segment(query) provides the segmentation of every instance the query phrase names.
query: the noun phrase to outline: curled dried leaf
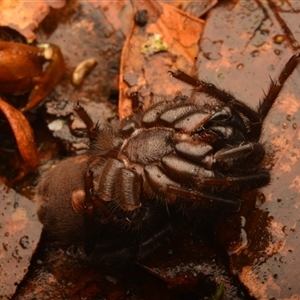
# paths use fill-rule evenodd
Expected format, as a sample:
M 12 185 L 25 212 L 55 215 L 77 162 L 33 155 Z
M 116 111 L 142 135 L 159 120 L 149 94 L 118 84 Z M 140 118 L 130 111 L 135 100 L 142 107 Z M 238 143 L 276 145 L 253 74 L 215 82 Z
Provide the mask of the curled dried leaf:
M 11 127 L 15 137 L 19 151 L 24 162 L 28 168 L 33 169 L 37 167 L 39 163 L 39 159 L 37 149 L 34 138 L 34 135 L 31 127 L 28 121 L 22 113 L 18 110 L 5 101 L 0 97 L 0 109 L 7 119 Z

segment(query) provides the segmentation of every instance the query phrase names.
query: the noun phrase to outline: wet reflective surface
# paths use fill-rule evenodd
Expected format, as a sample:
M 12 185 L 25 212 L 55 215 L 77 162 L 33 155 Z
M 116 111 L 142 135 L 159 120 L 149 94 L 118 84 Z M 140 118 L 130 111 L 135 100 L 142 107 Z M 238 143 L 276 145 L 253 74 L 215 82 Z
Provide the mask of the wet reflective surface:
M 132 262 L 125 266 L 96 265 L 87 260 L 81 249 L 52 247 L 43 243 L 33 261 L 30 271 L 15 295 L 15 299 L 95 299 L 99 298 L 120 299 L 187 299 L 200 299 L 213 296 L 222 284 L 226 287 L 222 299 L 248 299 L 250 295 L 257 299 L 269 299 L 300 298 L 300 290 L 298 281 L 300 260 L 299 233 L 300 180 L 299 176 L 300 136 L 300 92 L 299 88 L 300 72 L 298 67 L 278 98 L 265 123 L 262 139 L 265 143 L 267 155 L 264 164 L 271 172 L 272 179 L 270 185 L 260 191 L 243 194 L 241 212 L 227 216 L 220 215 L 208 231 L 205 226 L 183 228 L 175 232 L 168 244 L 156 252 L 148 261 Z M 299 48 L 296 42 L 299 38 L 299 11 L 298 2 L 258 1 L 230 1 L 221 3 L 209 12 L 200 44 L 200 52 L 196 61 L 197 76 L 231 92 L 239 99 L 255 107 L 263 97 L 270 84 L 270 77 L 275 78 L 286 62 Z M 116 107 L 103 103 L 117 94 L 119 61 L 124 39 L 123 31 L 117 27 L 121 20 L 129 17 L 123 10 L 120 19 L 115 19 L 115 27 L 107 26 L 104 8 L 99 12 L 89 6 L 72 4 L 63 11 L 61 22 L 46 20 L 50 24 L 56 24 L 60 30 L 56 31 L 53 25 L 40 30 L 40 39 L 50 38 L 51 42 L 58 44 L 67 58 L 68 74 L 49 99 L 46 118 L 53 135 L 62 140 L 68 154 L 84 149 L 85 145 L 78 137 L 82 126 L 72 116 L 72 103 L 80 99 L 95 112 L 93 119 L 104 120 L 115 117 Z M 20 272 L 12 271 L 8 294 L 11 295 L 14 282 L 19 282 L 25 273 L 33 249 L 31 229 L 17 236 L 14 242 L 7 240 L 12 236 L 9 230 L 3 229 L 3 251 Z M 96 55 L 98 63 L 80 87 L 71 86 L 68 78 L 79 62 Z M 163 61 L 163 55 L 154 56 L 153 74 Z M 86 48 L 76 46 L 74 41 L 78 40 L 78 31 Z M 102 40 L 98 41 L 91 28 L 100 31 Z M 13 212 L 16 208 L 10 206 L 1 210 Z M 128 83 L 136 79 L 128 76 Z M 202 229 L 208 233 L 208 237 L 203 235 Z M 68 29 L 68 22 L 75 26 Z M 162 78 L 149 76 L 157 81 Z M 85 21 L 92 15 L 92 21 Z M 161 67 L 168 69 L 168 64 Z M 22 251 L 30 251 L 29 255 Z M 77 18 L 73 16 L 75 10 Z
M 0 186 L 0 209 L 1 213 L 0 230 L 1 243 L 0 246 L 0 283 L 1 299 L 10 299 L 14 293 L 17 285 L 21 282 L 29 267 L 31 259 L 39 241 L 42 228 L 42 226 L 37 218 L 35 204 L 18 194 L 12 190 L 10 190 L 1 183 Z

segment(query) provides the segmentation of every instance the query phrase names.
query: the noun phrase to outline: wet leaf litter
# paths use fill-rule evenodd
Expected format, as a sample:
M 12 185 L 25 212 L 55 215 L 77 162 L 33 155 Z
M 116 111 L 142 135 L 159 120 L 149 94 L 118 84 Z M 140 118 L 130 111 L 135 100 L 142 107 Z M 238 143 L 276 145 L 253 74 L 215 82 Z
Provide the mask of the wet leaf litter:
M 271 168 L 272 178 L 271 185 L 261 191 L 262 194 L 246 195 L 244 202 L 253 203 L 240 212 L 245 219 L 243 224 L 246 235 L 246 246 L 235 252 L 230 248 L 230 262 L 233 273 L 237 275 L 253 296 L 257 298 L 271 297 L 286 298 L 298 293 L 292 279 L 297 276 L 287 267 L 297 263 L 297 200 L 298 182 L 297 178 L 298 160 L 298 124 L 299 116 L 297 87 L 298 77 L 296 71 L 290 79 L 281 95 L 277 105 L 272 109 L 265 126 L 263 138 L 267 146 L 269 160 L 265 163 Z M 270 84 L 269 76 L 273 79 L 291 55 L 297 51 L 297 32 L 293 27 L 293 22 L 289 21 L 291 16 L 296 16 L 298 11 L 296 4 L 276 6 L 274 1 L 263 2 L 259 1 L 249 1 L 247 5 L 242 2 L 221 4 L 209 11 L 200 41 L 200 51 L 197 57 L 195 69 L 198 77 L 234 93 L 236 97 L 255 107 Z M 69 120 L 73 121 L 70 104 L 68 113 L 57 112 L 49 119 L 55 119 L 56 113 L 63 122 L 64 126 L 68 126 Z M 100 283 L 92 284 L 92 279 L 82 292 L 92 291 L 96 294 L 104 291 Z M 49 109 L 57 106 L 59 97 L 67 87 L 62 85 L 57 87 L 55 100 L 47 105 Z M 91 95 L 97 95 L 91 86 L 82 84 L 82 88 L 75 88 L 79 95 L 89 95 L 87 89 L 92 91 Z M 54 277 L 49 276 L 47 280 L 53 283 L 52 295 L 66 296 L 63 292 L 55 292 L 57 272 Z M 163 66 L 167 51 L 160 51 L 147 57 L 161 60 Z M 111 274 L 104 278 L 112 285 L 111 292 L 115 283 L 118 276 Z M 114 87 L 110 81 L 111 89 L 104 92 L 103 101 L 113 95 Z M 143 82 L 139 76 L 133 76 L 125 76 L 128 85 L 138 78 L 138 82 Z M 107 110 L 110 117 L 114 116 L 114 107 L 109 105 Z M 133 13 L 126 15 L 123 9 L 121 16 L 131 21 Z M 292 277 L 288 284 L 281 274 L 288 274 Z M 219 239 L 225 239 L 225 233 L 221 229 Z M 124 43 L 126 35 L 120 33 L 119 37 Z M 164 34 L 156 40 L 160 43 L 164 41 Z M 102 16 L 111 9 L 101 9 Z M 79 28 L 89 28 L 83 21 Z M 149 265 L 148 271 L 153 273 L 154 267 Z M 92 77 L 97 72 L 94 68 L 90 73 Z M 171 252 L 165 257 L 170 257 L 174 247 L 170 247 Z M 73 299 L 81 292 L 77 292 L 72 294 Z M 125 295 L 121 288 L 118 295 Z M 232 21 L 236 20 L 238 25 L 233 26 Z M 142 85 L 138 87 L 152 86 L 152 84 Z M 130 109 L 129 105 L 124 105 L 123 108 Z M 138 99 L 143 103 L 148 100 Z M 105 121 L 106 116 L 100 113 Z M 77 137 L 71 139 L 77 142 Z M 241 23 L 237 16 L 241 16 Z M 146 90 L 145 96 L 150 92 Z M 151 77 L 146 82 L 151 82 Z

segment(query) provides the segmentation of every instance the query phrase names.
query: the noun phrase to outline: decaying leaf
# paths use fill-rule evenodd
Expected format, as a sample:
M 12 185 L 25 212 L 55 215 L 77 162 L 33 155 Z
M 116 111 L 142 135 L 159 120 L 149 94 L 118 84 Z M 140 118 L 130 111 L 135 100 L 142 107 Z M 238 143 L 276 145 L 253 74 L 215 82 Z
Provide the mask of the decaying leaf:
M 177 91 L 182 90 L 185 85 L 168 77 L 168 72 L 172 69 L 180 69 L 185 71 L 191 73 L 199 49 L 198 43 L 203 27 L 202 21 L 172 6 L 156 1 L 141 1 L 137 2 L 133 1 L 134 7 L 134 15 L 131 16 L 132 23 L 131 28 L 124 45 L 122 54 L 120 72 L 120 80 L 119 115 L 121 118 L 131 113 L 131 101 L 130 96 L 133 92 L 137 92 L 145 108 L 151 103 L 153 95 L 158 96 L 167 96 L 174 95 Z M 137 17 L 142 11 L 147 12 L 147 19 L 144 26 L 135 21 Z
M 36 36 L 33 31 L 37 28 L 38 24 L 43 20 L 48 13 L 51 7 L 54 8 L 62 8 L 65 4 L 65 0 L 48 0 L 28 1 L 17 0 L 13 1 L 0 1 L 0 26 L 6 26 L 16 30 L 23 35 L 29 40 L 34 40 Z
M 32 202 L 4 186 L 1 182 L 0 185 L 0 211 L 2 212 L 1 219 L 0 234 L 1 238 L 0 273 L 0 299 L 11 299 L 17 286 L 25 275 L 29 266 L 31 258 L 34 252 L 40 237 L 42 226 L 38 220 L 35 212 L 36 210 L 36 205 Z
M 196 17 L 200 17 L 203 15 L 215 6 L 218 2 L 218 0 L 203 0 L 199 1 L 187 0 L 161 0 L 161 2 L 164 2 L 170 5 L 172 5 L 193 16 Z
M 89 6 L 82 2 L 76 18 L 71 17 L 73 28 L 66 22 L 59 23 L 60 29 L 51 36 L 52 42 L 57 44 L 57 40 L 63 40 L 69 56 L 67 60 L 69 70 L 74 69 L 78 62 L 100 52 L 102 59 L 81 87 L 62 86 L 58 90 L 57 101 L 48 104 L 48 111 L 55 106 L 68 106 L 61 98 L 76 100 L 83 95 L 97 99 L 100 87 L 106 86 L 105 76 L 99 80 L 97 66 L 103 66 L 110 59 L 115 61 L 115 56 L 111 55 L 112 41 L 120 48 L 124 37 L 128 35 L 122 55 L 120 102 L 120 117 L 124 116 L 131 112 L 131 101 L 127 96 L 132 92 L 138 92 L 145 107 L 150 103 L 152 94 L 157 95 L 174 94 L 174 90 L 181 90 L 183 86 L 175 85 L 166 73 L 171 69 L 181 69 L 191 75 L 196 55 L 198 77 L 233 93 L 236 97 L 254 107 L 263 97 L 270 84 L 270 77 L 274 79 L 298 46 L 290 41 L 298 40 L 298 9 L 295 2 L 248 0 L 222 2 L 207 15 L 205 29 L 202 35 L 203 22 L 167 5 L 152 1 L 132 1 L 135 6 L 133 11 L 130 1 L 90 1 Z M 230 253 L 230 266 L 232 271 L 248 289 L 251 295 L 259 299 L 272 299 L 299 298 L 298 270 L 295 266 L 299 264 L 299 192 L 300 188 L 299 167 L 300 143 L 299 122 L 300 116 L 299 67 L 291 77 L 268 117 L 264 127 L 263 140 L 266 144 L 268 161 L 265 166 L 271 169 L 272 183 L 260 192 L 250 196 L 249 203 L 266 199 L 262 205 L 250 206 L 244 218 L 244 245 Z M 68 251 L 57 251 L 45 256 L 42 267 L 37 266 L 18 299 L 29 299 L 33 295 L 42 299 L 50 293 L 58 299 L 70 298 L 74 299 L 102 297 L 107 298 L 128 297 L 128 290 L 134 298 L 153 299 L 153 289 L 158 296 L 167 295 L 174 300 L 159 281 L 160 291 L 153 282 L 142 284 L 131 281 L 138 277 L 136 270 L 116 273 L 97 267 L 93 270 L 79 264 L 75 258 L 66 264 L 71 255 Z M 169 284 L 181 287 L 186 282 L 185 269 L 181 266 L 189 267 L 189 275 L 194 289 L 197 285 L 191 275 L 204 266 L 194 250 L 197 265 L 185 266 L 193 263 L 188 255 L 192 248 L 183 243 L 179 248 L 185 256 L 174 263 L 175 277 L 170 279 L 168 265 L 159 264 L 160 268 L 165 268 L 162 278 Z M 143 51 L 145 45 L 150 45 L 150 51 Z M 91 4 L 100 8 L 96 11 L 91 9 Z M 222 223 L 227 230 L 231 223 Z M 91 110 L 100 112 L 95 105 Z M 93 37 L 93 49 L 89 42 Z M 152 273 L 155 266 L 149 265 Z M 295 20 L 288 25 L 289 18 Z M 158 255 L 153 261 L 159 262 Z M 200 49 L 198 43 L 201 34 Z M 104 39 L 98 40 L 99 34 Z M 228 280 L 227 287 L 232 286 Z M 141 11 L 148 12 L 139 15 Z M 220 286 L 224 284 L 221 279 Z
M 5 101 L 0 97 L 0 111 L 4 114 L 10 125 L 14 134 L 17 144 L 18 148 L 26 166 L 31 169 L 35 169 L 39 163 L 39 159 L 37 149 L 34 138 L 34 135 L 31 127 L 29 123 L 23 114 L 18 110 Z

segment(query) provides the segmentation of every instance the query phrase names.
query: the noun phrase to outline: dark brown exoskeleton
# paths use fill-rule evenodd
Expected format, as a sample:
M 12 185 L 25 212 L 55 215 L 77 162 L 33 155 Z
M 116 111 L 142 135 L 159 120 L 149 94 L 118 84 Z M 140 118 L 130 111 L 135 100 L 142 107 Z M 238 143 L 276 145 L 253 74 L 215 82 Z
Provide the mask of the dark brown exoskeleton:
M 40 205 L 38 213 L 46 231 L 51 238 L 71 243 L 83 243 L 88 254 L 92 253 L 99 244 L 104 248 L 113 240 L 116 249 L 126 243 L 129 248 L 135 244 L 138 257 L 148 251 L 147 247 L 153 249 L 158 240 L 169 231 L 173 213 L 184 208 L 185 211 L 200 209 L 213 203 L 215 207 L 239 210 L 241 190 L 259 188 L 270 183 L 270 173 L 261 166 L 265 153 L 264 148 L 260 141 L 263 122 L 287 79 L 298 65 L 300 59 L 300 55 L 294 55 L 287 63 L 276 81 L 272 81 L 269 90 L 255 111 L 229 93 L 201 80 L 197 80 L 180 71 L 171 72 L 172 76 L 192 85 L 196 92 L 205 93 L 214 99 L 215 106 L 198 102 L 185 96 L 177 96 L 171 101 L 164 101 L 154 104 L 146 110 L 138 112 L 113 125 L 99 125 L 94 123 L 84 109 L 78 103 L 74 109 L 86 125 L 90 143 L 90 147 L 86 154 L 64 160 L 43 176 L 39 185 L 37 195 Z M 169 221 L 162 221 L 163 217 Z

